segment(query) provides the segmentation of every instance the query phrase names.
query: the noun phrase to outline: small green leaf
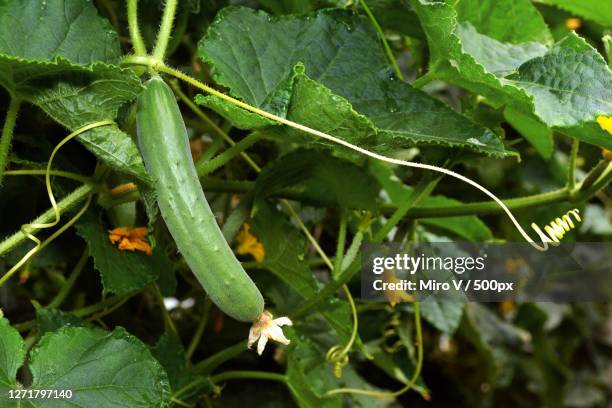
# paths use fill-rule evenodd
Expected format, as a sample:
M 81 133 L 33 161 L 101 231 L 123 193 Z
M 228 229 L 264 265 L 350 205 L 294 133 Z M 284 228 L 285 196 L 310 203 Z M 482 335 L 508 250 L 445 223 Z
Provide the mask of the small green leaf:
M 83 216 L 76 226 L 77 233 L 88 243 L 89 253 L 93 257 L 95 267 L 100 273 L 105 291 L 119 295 L 141 289 L 147 284 L 155 281 L 160 274 L 160 269 L 172 266 L 162 258 L 166 257 L 157 251 L 151 256 L 139 252 L 121 251 L 109 241 L 108 232 L 91 212 Z
M 421 303 L 421 310 L 423 318 L 430 323 L 436 328 L 442 332 L 451 335 L 455 332 L 458 327 L 463 315 L 463 310 L 465 305 L 465 301 L 455 300 L 445 300 L 429 299 Z
M 153 348 L 151 348 L 151 353 L 163 367 L 167 373 L 172 390 L 176 391 L 193 380 L 193 375 L 190 369 L 187 365 L 187 358 L 180 338 L 175 331 L 167 331 L 162 334 Z
M 377 206 L 376 199 L 379 190 L 376 180 L 361 168 L 353 164 L 317 151 L 298 149 L 267 165 L 259 175 L 257 179 L 255 194 L 256 201 L 261 200 L 273 195 L 287 193 L 303 193 L 307 198 L 305 202 L 317 206 L 375 210 Z

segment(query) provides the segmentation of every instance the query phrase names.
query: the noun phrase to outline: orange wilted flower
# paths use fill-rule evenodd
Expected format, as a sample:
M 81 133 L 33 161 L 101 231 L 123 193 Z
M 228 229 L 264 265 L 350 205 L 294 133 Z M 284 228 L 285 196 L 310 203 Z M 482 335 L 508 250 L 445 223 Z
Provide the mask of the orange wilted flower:
M 146 240 L 146 238 L 148 231 L 146 227 L 127 228 L 128 227 L 120 227 L 109 231 L 109 239 L 113 245 L 118 243 L 118 249 L 121 251 L 141 251 L 148 255 L 152 255 L 152 249 L 150 245 Z
M 240 255 L 244 255 L 248 254 L 252 255 L 254 259 L 258 262 L 262 262 L 265 256 L 265 250 L 263 244 L 257 240 L 257 239 L 250 231 L 250 227 L 248 224 L 244 224 L 242 229 L 236 237 L 238 244 L 236 248 L 236 253 Z
M 403 301 L 410 302 L 414 300 L 414 297 L 403 290 L 398 289 L 394 290 L 386 289 L 384 292 L 385 296 L 391 305 L 394 306 L 398 303 Z M 396 284 L 400 282 L 393 271 L 386 270 L 383 274 L 383 281 L 386 283 L 392 283 Z

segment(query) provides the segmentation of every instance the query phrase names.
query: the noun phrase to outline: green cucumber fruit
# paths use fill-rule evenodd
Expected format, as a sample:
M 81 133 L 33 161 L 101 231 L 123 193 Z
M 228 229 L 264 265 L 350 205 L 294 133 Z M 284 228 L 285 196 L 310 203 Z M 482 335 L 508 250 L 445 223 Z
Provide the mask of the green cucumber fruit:
M 194 166 L 189 147 L 187 132 L 176 100 L 171 90 L 159 76 L 153 76 L 145 85 L 144 91 L 139 95 L 137 103 L 137 125 L 138 143 L 147 170 L 153 181 L 161 214 L 179 250 L 194 274 L 213 302 L 225 313 L 238 320 L 248 322 L 257 320 L 263 312 L 264 300 L 258 289 L 236 258 L 224 237 L 206 200 Z

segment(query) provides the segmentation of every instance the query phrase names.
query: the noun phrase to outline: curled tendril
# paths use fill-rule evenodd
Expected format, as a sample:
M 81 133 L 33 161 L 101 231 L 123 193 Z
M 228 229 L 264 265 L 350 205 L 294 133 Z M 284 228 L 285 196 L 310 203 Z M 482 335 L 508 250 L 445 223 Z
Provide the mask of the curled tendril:
M 52 172 L 51 168 L 54 157 L 62 146 L 79 135 L 91 129 L 102 126 L 112 125 L 116 124 L 109 120 L 104 120 L 89 124 L 78 129 L 67 136 L 56 145 L 48 160 L 45 175 L 45 182 L 48 196 L 52 206 L 55 216 L 55 220 L 48 223 L 31 223 L 22 225 L 20 231 L 36 245 L 29 251 L 8 271 L 0 278 L 0 286 L 3 284 L 27 262 L 32 257 L 74 224 L 85 213 L 91 202 L 92 196 L 89 195 L 84 205 L 79 212 L 64 225 L 43 241 L 33 235 L 33 231 L 55 227 L 60 221 L 61 214 L 52 190 L 51 181 L 51 176 Z
M 390 320 L 386 324 L 383 330 L 382 337 L 383 350 L 390 354 L 395 353 L 405 346 L 399 337 L 398 329 L 401 324 L 401 317 L 400 313 L 396 311 L 392 315 Z M 392 344 L 388 344 L 394 340 L 395 340 Z
M 345 366 L 349 363 L 349 357 L 347 351 L 345 351 L 343 345 L 336 345 L 329 349 L 326 355 L 326 360 L 331 364 L 334 375 L 339 379 L 342 375 L 342 371 Z

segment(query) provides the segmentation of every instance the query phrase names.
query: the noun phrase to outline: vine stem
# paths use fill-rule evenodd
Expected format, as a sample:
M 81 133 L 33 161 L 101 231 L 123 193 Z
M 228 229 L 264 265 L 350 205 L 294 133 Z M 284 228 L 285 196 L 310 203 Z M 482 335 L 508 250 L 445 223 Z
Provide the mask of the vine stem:
M 440 167 L 428 164 L 397 159 L 385 156 L 368 150 L 336 137 L 309 127 L 278 116 L 236 99 L 205 84 L 176 69 L 167 66 L 158 60 L 146 57 L 128 57 L 124 60 L 124 64 L 141 65 L 147 66 L 157 71 L 164 72 L 188 83 L 210 94 L 218 97 L 234 105 L 279 123 L 332 142 L 377 160 L 401 166 L 422 169 L 445 174 L 472 186 L 491 198 L 501 207 L 522 237 L 536 249 L 540 251 L 547 251 L 549 239 L 541 234 L 542 246 L 538 245 L 523 228 L 510 210 L 501 199 L 484 187 L 470 178 L 450 170 Z
M 242 341 L 234 345 L 224 349 L 194 365 L 193 368 L 194 372 L 205 375 L 211 373 L 215 369 L 226 361 L 232 359 L 243 352 L 247 350 L 247 341 Z
M 88 183 L 92 183 L 93 181 L 90 177 L 84 176 L 79 174 L 66 171 L 56 170 L 51 170 L 48 172 L 50 176 L 57 176 L 78 181 L 84 184 Z M 6 171 L 4 175 L 11 176 L 15 176 L 38 175 L 47 175 L 47 170 L 25 169 L 20 170 L 14 170 Z
M 568 172 L 567 187 L 570 192 L 574 191 L 576 183 L 576 175 L 575 177 L 577 163 L 577 159 L 579 148 L 580 143 L 578 139 L 574 139 L 572 143 L 569 159 Z
M 358 0 L 363 9 L 366 14 L 371 21 L 377 32 L 386 54 L 388 59 L 391 64 L 396 75 L 400 80 L 404 80 L 404 77 L 399 66 L 391 48 L 380 25 L 371 11 L 365 0 Z
M 196 170 L 199 177 L 206 176 L 224 165 L 236 156 L 242 153 L 261 139 L 262 135 L 257 132 L 253 132 L 211 160 L 203 161 L 199 161 L 196 164 Z
M 191 340 L 186 353 L 186 357 L 188 361 L 190 361 L 197 348 L 199 344 L 209 319 L 210 314 L 210 310 L 212 306 L 210 298 L 206 297 L 204 304 L 204 309 L 202 312 L 202 316 L 199 322 L 194 335 Z
M 0 185 L 1 187 L 5 168 L 8 164 L 8 155 L 10 150 L 12 138 L 18 114 L 21 104 L 21 99 L 11 95 L 9 106 L 0 139 Z
M 287 383 L 287 379 L 285 375 L 276 373 L 257 371 L 228 371 L 211 377 L 211 381 L 214 383 L 228 380 L 243 379 L 256 379 L 278 381 L 283 383 Z
M 153 52 L 153 57 L 158 60 L 163 61 L 169 41 L 176 12 L 178 0 L 166 0 L 160 28 L 158 32 L 155 46 Z
M 88 261 L 89 257 L 89 251 L 87 247 L 86 247 L 83 252 L 77 263 L 70 274 L 68 278 L 60 290 L 52 300 L 47 306 L 47 308 L 58 308 L 64 301 L 74 285 Z
M 96 185 L 92 184 L 85 184 L 72 192 L 57 203 L 57 207 L 60 213 L 62 214 L 71 209 L 91 195 L 96 189 Z M 25 228 L 26 232 L 25 233 L 22 229 L 0 243 L 0 257 L 24 242 L 28 238 L 26 233 L 33 234 L 41 228 L 33 227 Z M 45 212 L 31 222 L 29 225 L 35 225 L 46 224 L 55 218 L 55 210 L 51 208 Z
M 140 32 L 138 21 L 137 2 L 139 0 L 127 0 L 127 9 L 128 25 L 130 36 L 134 50 L 136 56 L 144 56 L 147 54 L 147 50 L 144 41 Z

